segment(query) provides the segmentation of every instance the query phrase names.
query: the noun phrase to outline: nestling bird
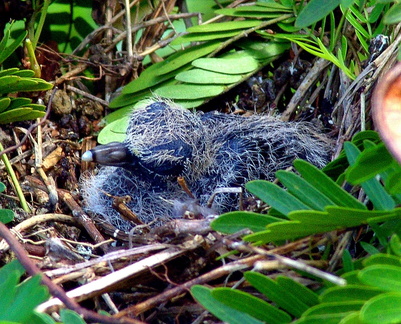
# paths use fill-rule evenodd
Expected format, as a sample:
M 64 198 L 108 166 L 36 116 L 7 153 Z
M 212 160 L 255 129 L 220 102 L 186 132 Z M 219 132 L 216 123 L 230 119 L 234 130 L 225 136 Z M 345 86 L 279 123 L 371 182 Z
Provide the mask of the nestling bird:
M 218 193 L 210 209 L 206 206 L 209 198 L 217 188 L 230 188 L 243 186 L 247 181 L 257 179 L 273 180 L 275 171 L 289 167 L 294 159 L 302 158 L 319 167 L 323 166 L 328 162 L 331 151 L 329 141 L 317 131 L 309 122 L 284 122 L 272 117 L 257 115 L 245 117 L 214 112 L 206 113 L 192 112 L 169 101 L 156 98 L 143 107 L 135 110 L 131 114 L 124 142 L 102 145 L 84 153 L 82 157 L 83 161 L 92 161 L 105 165 L 94 175 L 84 180 L 82 184 L 82 191 L 88 210 L 94 214 L 102 216 L 105 220 L 121 230 L 130 230 L 133 225 L 122 217 L 112 206 L 113 196 L 131 196 L 127 205 L 143 223 L 153 222 L 156 226 L 174 218 L 182 217 L 183 209 L 196 209 L 195 213 L 205 214 L 226 212 L 238 209 L 238 195 L 230 193 Z M 194 197 L 190 197 L 178 183 L 177 178 L 182 176 Z M 195 200 L 197 208 L 192 207 Z

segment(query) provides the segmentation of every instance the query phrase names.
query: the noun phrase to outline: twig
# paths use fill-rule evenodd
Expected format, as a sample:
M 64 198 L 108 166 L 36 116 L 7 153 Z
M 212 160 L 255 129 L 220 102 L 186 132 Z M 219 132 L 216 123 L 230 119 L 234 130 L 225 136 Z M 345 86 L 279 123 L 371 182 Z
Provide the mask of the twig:
M 16 234 L 21 232 L 25 230 L 38 224 L 47 222 L 52 221 L 64 222 L 72 224 L 76 224 L 76 220 L 72 216 L 60 214 L 45 214 L 41 215 L 37 215 L 29 218 L 20 223 L 11 229 L 10 231 Z M 2 240 L 0 243 L 0 254 L 3 253 L 9 249 L 9 245 Z
M 181 14 L 177 14 L 169 15 L 168 17 L 164 16 L 155 18 L 135 25 L 134 27 L 133 25 L 131 32 L 133 33 L 139 30 L 168 20 L 175 20 L 185 18 L 189 18 L 195 16 L 199 16 L 199 13 L 183 13 Z M 106 53 L 114 49 L 116 44 L 121 41 L 125 38 L 127 37 L 127 32 L 125 31 L 121 33 L 117 36 L 117 37 L 113 39 L 112 43 L 104 50 L 105 52 Z
M 145 301 L 129 307 L 119 313 L 116 317 L 123 316 L 130 314 L 138 315 L 158 305 L 188 291 L 193 285 L 200 284 L 204 284 L 230 274 L 235 271 L 253 268 L 255 263 L 266 259 L 266 256 L 262 255 L 256 255 L 226 264 L 209 272 L 166 291 Z M 287 253 L 295 248 L 294 247 L 307 245 L 310 238 L 308 237 L 278 248 L 271 250 L 270 253 Z
M 67 85 L 67 89 L 92 100 L 98 102 L 105 107 L 108 107 L 109 105 L 110 104 L 106 101 L 91 94 L 77 88 L 70 85 Z
M 108 253 L 101 257 L 95 259 L 65 267 L 47 271 L 45 272 L 47 276 L 52 277 L 63 275 L 90 267 L 100 263 L 110 262 L 124 258 L 131 257 L 137 255 L 144 255 L 150 252 L 154 251 L 168 248 L 169 246 L 165 244 L 155 243 L 157 244 L 148 245 L 130 249 L 126 250 L 119 250 Z
M 120 286 L 130 278 L 146 272 L 150 268 L 154 268 L 174 259 L 182 255 L 189 250 L 193 250 L 199 246 L 193 243 L 193 246 L 188 248 L 183 248 L 183 249 L 172 247 L 153 255 L 149 256 L 138 261 L 123 268 L 110 273 L 96 280 L 91 281 L 84 285 L 70 291 L 66 294 L 71 298 L 75 298 L 80 301 L 100 295 L 111 290 L 117 286 Z M 59 298 L 55 298 L 39 305 L 37 309 L 41 311 L 47 311 L 56 309 L 61 306 L 63 301 Z M 117 313 L 118 318 L 124 317 Z
M 87 320 L 92 320 L 103 323 L 107 323 L 114 324 L 119 323 L 140 324 L 138 323 L 145 324 L 144 323 L 133 319 L 123 318 L 119 321 L 110 317 L 98 314 L 82 307 L 75 301 L 67 296 L 66 292 L 61 288 L 53 283 L 50 279 L 43 274 L 33 261 L 30 260 L 22 246 L 14 236 L 4 224 L 0 222 L 0 236 L 4 238 L 10 246 L 12 250 L 29 275 L 33 276 L 36 275 L 40 275 L 42 279 L 42 284 L 46 285 L 53 296 L 61 300 L 69 309 L 73 310 L 84 317 Z
M 125 6 L 126 21 L 127 37 L 127 45 L 128 61 L 131 65 L 132 62 L 131 61 L 133 57 L 133 53 L 132 36 L 132 32 L 131 27 L 132 29 L 131 18 L 131 12 L 130 7 L 129 0 L 125 0 L 124 2 Z
M 79 224 L 83 226 L 91 237 L 96 243 L 101 243 L 106 240 L 96 227 L 93 222 L 91 218 L 87 215 L 84 212 L 77 202 L 73 198 L 70 193 L 66 191 L 61 189 L 57 189 L 58 196 L 62 199 L 71 210 L 74 217 L 78 220 Z M 104 252 L 108 252 L 108 246 L 103 245 L 100 247 Z
M 312 267 L 308 265 L 303 262 L 298 261 L 264 250 L 264 249 L 246 244 L 243 242 L 233 242 L 227 239 L 223 239 L 224 242 L 234 250 L 238 250 L 244 252 L 251 252 L 256 253 L 268 258 L 277 260 L 280 263 L 289 267 L 297 269 L 333 283 L 337 285 L 346 285 L 346 280 L 342 278 L 320 270 L 316 268 Z M 255 270 L 258 270 L 258 266 L 259 265 L 255 264 Z
M 328 66 L 330 62 L 324 59 L 319 58 L 311 69 L 298 88 L 296 92 L 292 97 L 286 109 L 283 113 L 281 119 L 284 121 L 288 121 L 293 113 L 296 109 L 300 100 L 302 100 L 305 95 L 305 92 L 311 87 L 314 82 L 316 82 L 322 71 Z

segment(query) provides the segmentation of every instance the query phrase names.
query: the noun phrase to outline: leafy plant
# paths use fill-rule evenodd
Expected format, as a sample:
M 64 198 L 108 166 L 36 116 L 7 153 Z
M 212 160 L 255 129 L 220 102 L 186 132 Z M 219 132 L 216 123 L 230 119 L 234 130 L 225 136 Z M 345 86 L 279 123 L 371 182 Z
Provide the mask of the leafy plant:
M 22 92 L 43 91 L 51 89 L 53 85 L 39 78 L 34 78 L 35 72 L 31 70 L 20 70 L 17 68 L 12 68 L 0 71 L 0 124 L 5 124 L 17 121 L 23 121 L 43 117 L 45 114 L 45 106 L 40 104 L 33 104 L 31 99 L 22 97 L 11 97 L 10 94 L 15 93 Z M 11 25 L 6 29 L 5 34 L 0 43 L 0 65 L 20 46 L 26 36 L 26 32 L 22 33 L 17 39 L 7 46 L 10 39 Z
M 51 319 L 48 315 L 36 313 L 34 310 L 36 306 L 45 301 L 50 296 L 46 288 L 40 284 L 40 277 L 36 276 L 20 283 L 21 277 L 25 272 L 24 269 L 18 261 L 14 260 L 0 269 L 0 292 L 2 297 L 2 301 L 0 304 L 0 320 L 19 323 L 49 323 L 48 320 Z
M 275 307 L 259 298 L 236 289 L 224 288 L 211 289 L 200 286 L 193 286 L 191 292 L 194 298 L 221 320 L 231 323 L 239 323 L 245 319 L 249 323 L 323 323 L 395 323 L 401 321 L 400 292 L 401 260 L 399 255 L 379 253 L 366 258 L 361 262 L 350 263 L 350 270 L 341 276 L 348 281 L 346 286 L 326 286 L 320 295 L 290 278 L 281 275 L 273 279 L 259 273 L 250 271 L 244 273 L 245 279 L 270 301 L 274 303 Z M 399 242 L 399 237 L 395 234 L 391 239 Z M 399 245 L 392 252 L 399 253 Z M 349 257 L 346 253 L 345 257 Z
M 194 297 L 209 310 L 222 320 L 234 323 L 230 308 L 252 318 L 250 322 L 289 323 L 294 318 L 298 318 L 297 323 L 325 322 L 330 323 L 394 323 L 400 321 L 401 310 L 398 304 L 400 299 L 401 253 L 400 235 L 401 225 L 400 221 L 401 209 L 395 206 L 399 204 L 401 190 L 398 183 L 401 167 L 392 157 L 373 131 L 366 131 L 355 136 L 352 142 L 345 142 L 344 153 L 327 167 L 328 171 L 343 165 L 339 179 L 344 179 L 354 185 L 360 185 L 369 199 L 365 204 L 356 199 L 322 171 L 302 160 L 294 160 L 294 166 L 298 174 L 288 171 L 279 171 L 275 174 L 286 190 L 275 184 L 264 181 L 252 181 L 247 184 L 247 189 L 271 206 L 268 216 L 245 212 L 235 212 L 224 214 L 212 223 L 213 229 L 227 233 L 232 233 L 241 229 L 250 228 L 255 232 L 244 237 L 245 241 L 261 244 L 273 241 L 277 242 L 335 230 L 356 227 L 366 224 L 370 225 L 380 243 L 389 254 L 382 253 L 367 242 L 362 245 L 365 250 L 375 255 L 353 262 L 348 250 L 344 252 L 342 276 L 348 283 L 344 286 L 336 286 L 326 283 L 322 291 L 319 295 L 289 278 L 279 276 L 274 280 L 256 272 L 246 272 L 244 276 L 246 280 L 276 306 L 272 306 L 247 293 L 227 288 L 210 289 L 198 286 L 193 287 L 191 291 Z M 226 310 L 220 313 L 217 309 L 222 303 Z M 348 167 L 344 168 L 344 155 L 348 161 Z
M 5 224 L 13 220 L 14 218 L 14 213 L 12 210 L 8 209 L 0 209 L 0 222 L 4 223 Z M 6 187 L 1 181 L 0 183 L 0 193 L 4 191 L 6 188 Z
M 50 297 L 47 288 L 40 283 L 40 276 L 35 276 L 23 281 L 20 280 L 26 271 L 17 260 L 13 260 L 0 269 L 0 292 L 2 299 L 0 306 L 0 323 L 41 323 L 46 324 L 57 323 L 48 314 L 35 312 L 35 308 Z M 82 318 L 74 311 L 64 309 L 60 311 L 61 322 L 75 324 L 85 324 Z

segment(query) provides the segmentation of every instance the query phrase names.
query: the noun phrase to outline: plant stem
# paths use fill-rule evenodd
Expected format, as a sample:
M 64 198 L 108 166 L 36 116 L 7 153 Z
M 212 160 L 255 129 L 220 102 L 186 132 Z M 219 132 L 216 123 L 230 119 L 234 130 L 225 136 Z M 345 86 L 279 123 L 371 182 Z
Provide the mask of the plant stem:
M 34 34 L 34 38 L 32 40 L 33 49 L 35 50 L 44 24 L 47 13 L 48 8 L 50 4 L 50 0 L 44 0 L 42 8 L 40 10 L 40 17 L 36 30 Z M 30 27 L 33 27 L 34 22 L 32 22 L 32 26 Z M 35 16 L 34 14 L 33 18 Z
M 31 70 L 33 70 L 35 74 L 35 77 L 40 78 L 41 76 L 41 70 L 40 66 L 37 61 L 35 53 L 32 42 L 31 41 L 28 37 L 27 39 L 26 37 L 25 44 L 30 62 L 30 66 Z
M 1 158 L 4 163 L 8 173 L 10 176 L 15 190 L 18 197 L 20 201 L 21 206 L 23 210 L 29 213 L 32 211 L 30 209 L 23 194 L 22 190 L 18 181 L 15 173 L 8 158 L 6 154 L 2 154 Z M 1 143 L 0 144 L 0 151 L 3 151 L 4 149 Z

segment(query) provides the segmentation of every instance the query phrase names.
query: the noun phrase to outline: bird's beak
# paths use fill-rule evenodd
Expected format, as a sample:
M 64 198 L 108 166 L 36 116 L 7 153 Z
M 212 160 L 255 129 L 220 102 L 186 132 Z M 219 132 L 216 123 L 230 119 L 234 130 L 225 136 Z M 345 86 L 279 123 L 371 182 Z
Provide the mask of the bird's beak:
M 98 163 L 104 165 L 121 167 L 125 167 L 127 164 L 132 163 L 132 157 L 125 143 L 116 142 L 112 142 L 105 145 L 100 145 L 90 150 L 85 152 L 82 156 L 82 160 L 86 162 L 93 162 Z

